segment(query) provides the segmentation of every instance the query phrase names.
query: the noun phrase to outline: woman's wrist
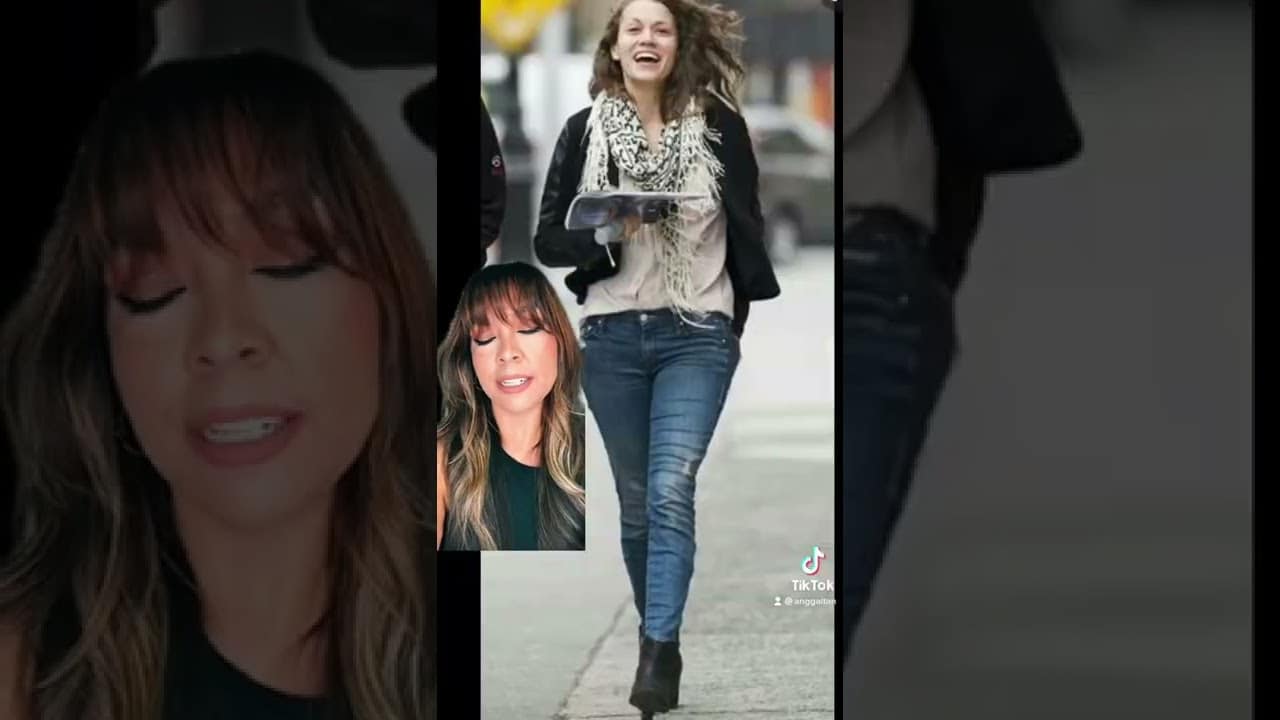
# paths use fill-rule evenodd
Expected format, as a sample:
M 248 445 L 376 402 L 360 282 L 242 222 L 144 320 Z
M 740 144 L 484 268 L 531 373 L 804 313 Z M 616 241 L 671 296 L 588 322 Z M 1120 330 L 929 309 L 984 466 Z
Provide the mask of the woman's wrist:
M 617 241 L 622 233 L 622 225 L 618 222 L 614 222 L 609 224 L 595 229 L 595 242 L 599 245 L 604 246 Z

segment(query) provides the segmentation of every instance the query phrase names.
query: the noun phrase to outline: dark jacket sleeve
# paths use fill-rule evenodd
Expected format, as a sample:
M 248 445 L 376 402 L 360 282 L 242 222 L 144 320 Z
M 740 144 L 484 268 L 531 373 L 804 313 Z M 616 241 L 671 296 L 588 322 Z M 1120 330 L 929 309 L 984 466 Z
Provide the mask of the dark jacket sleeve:
M 735 236 L 734 240 L 763 247 L 764 221 L 759 196 L 759 171 L 751 139 L 745 122 L 741 116 L 726 110 L 721 115 L 722 160 L 727 181 L 722 182 L 722 202 L 733 210 Z
M 728 220 L 727 232 L 730 249 L 727 260 L 727 268 L 734 287 L 734 330 L 740 336 L 745 324 L 751 301 L 770 299 L 781 293 L 764 240 L 764 222 L 759 196 L 759 171 L 748 129 L 742 117 L 721 103 L 716 106 L 715 122 L 721 138 L 717 154 L 724 167 L 724 177 L 721 183 L 721 198 Z
M 1053 167 L 1079 156 L 1083 146 L 1082 135 L 1058 71 L 1055 58 L 1033 5 L 1025 0 L 988 0 L 988 12 L 975 14 L 963 4 L 942 0 L 916 0 L 909 59 L 924 95 L 938 151 L 937 226 L 931 250 L 943 280 L 954 292 L 960 285 L 983 211 L 986 177 L 993 174 Z
M 481 247 L 486 250 L 499 237 L 504 213 L 506 189 L 505 165 L 498 140 L 489 113 L 481 100 L 481 206 L 480 223 Z
M 538 224 L 534 240 L 535 253 L 541 262 L 550 267 L 579 267 L 596 264 L 603 258 L 607 261 L 606 249 L 596 243 L 593 230 L 569 230 L 565 228 L 565 221 L 571 203 L 575 196 L 582 170 L 581 144 L 585 130 L 585 115 L 580 113 L 569 119 L 558 138 L 550 161 L 541 199 Z
M 957 162 L 964 163 L 987 175 L 1053 167 L 1075 158 L 1082 150 L 1082 137 L 1060 77 L 1055 57 L 1032 4 L 1026 0 L 988 0 L 981 14 L 964 4 L 946 0 L 916 0 L 909 60 L 922 88 L 937 144 Z

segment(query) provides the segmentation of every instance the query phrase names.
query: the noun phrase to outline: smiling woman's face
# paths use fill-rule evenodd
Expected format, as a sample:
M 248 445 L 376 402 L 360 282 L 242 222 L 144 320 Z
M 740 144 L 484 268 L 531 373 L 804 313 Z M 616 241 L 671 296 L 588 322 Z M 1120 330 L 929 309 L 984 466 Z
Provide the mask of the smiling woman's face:
M 113 375 L 126 412 L 143 452 L 170 486 L 178 513 L 199 512 L 226 524 L 252 528 L 267 527 L 303 509 L 327 502 L 336 483 L 357 458 L 371 431 L 379 406 L 379 315 L 375 293 L 366 282 L 316 260 L 307 245 L 284 225 L 266 238 L 228 193 L 213 193 L 221 243 L 212 243 L 196 234 L 173 209 L 159 212 L 164 251 L 153 255 L 121 250 L 107 269 L 107 323 Z
M 471 355 L 472 365 L 483 391 L 490 399 L 496 415 L 521 416 L 541 412 L 542 403 L 554 387 L 558 376 L 558 345 L 553 335 L 531 323 L 520 319 L 517 313 L 508 312 L 509 324 L 491 312 L 487 316 L 487 321 L 474 327 L 471 334 Z
M 635 0 L 624 8 L 620 17 L 619 29 L 612 52 L 613 59 L 620 63 L 624 77 L 630 84 L 653 84 L 662 85 L 671 74 L 675 66 L 678 47 L 678 37 L 675 18 L 666 6 L 655 0 Z

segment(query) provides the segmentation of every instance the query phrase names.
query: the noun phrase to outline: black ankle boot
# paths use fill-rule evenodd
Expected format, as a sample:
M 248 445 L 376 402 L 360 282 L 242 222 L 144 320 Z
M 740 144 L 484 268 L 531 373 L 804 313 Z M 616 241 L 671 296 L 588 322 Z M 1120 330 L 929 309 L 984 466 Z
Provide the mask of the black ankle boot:
M 641 641 L 639 661 L 629 703 L 646 713 L 664 713 L 679 705 L 679 686 L 682 664 L 678 642 L 663 642 L 644 636 Z

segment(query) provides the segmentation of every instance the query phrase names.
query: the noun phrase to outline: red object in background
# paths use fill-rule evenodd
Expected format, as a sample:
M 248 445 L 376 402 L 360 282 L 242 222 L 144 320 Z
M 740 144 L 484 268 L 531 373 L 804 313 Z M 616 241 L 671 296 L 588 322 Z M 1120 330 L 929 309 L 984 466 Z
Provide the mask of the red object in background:
M 826 64 L 817 66 L 812 70 L 813 76 L 813 91 L 810 96 L 811 100 L 811 113 L 813 117 L 828 127 L 834 127 L 835 122 L 834 109 L 834 64 Z

